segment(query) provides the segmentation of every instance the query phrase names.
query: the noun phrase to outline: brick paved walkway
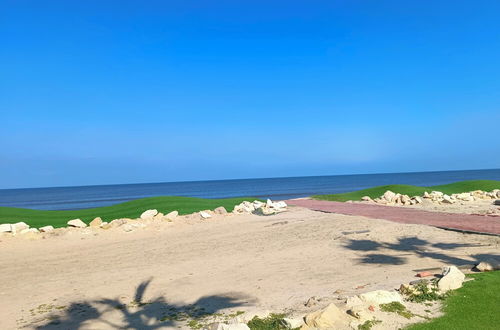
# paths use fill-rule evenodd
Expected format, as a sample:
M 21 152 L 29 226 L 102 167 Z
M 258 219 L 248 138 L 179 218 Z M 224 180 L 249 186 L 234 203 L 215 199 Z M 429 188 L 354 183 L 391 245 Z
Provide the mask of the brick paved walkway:
M 290 205 L 294 205 L 308 208 L 314 210 L 349 215 L 362 216 L 393 221 L 401 223 L 416 224 L 423 224 L 448 229 L 467 231 L 500 235 L 500 217 L 476 215 L 451 213 L 433 212 L 404 207 L 400 207 L 355 203 L 348 203 L 302 199 L 286 201 Z

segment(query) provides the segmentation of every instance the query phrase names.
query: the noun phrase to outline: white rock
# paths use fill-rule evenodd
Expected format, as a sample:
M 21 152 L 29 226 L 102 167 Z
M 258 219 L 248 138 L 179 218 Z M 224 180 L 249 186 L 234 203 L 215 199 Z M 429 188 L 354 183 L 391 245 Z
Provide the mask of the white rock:
M 148 219 L 152 218 L 158 214 L 158 211 L 155 209 L 152 209 L 145 211 L 141 214 L 140 218 L 143 219 Z
M 373 304 L 384 304 L 394 302 L 403 302 L 403 300 L 400 294 L 394 291 L 376 290 L 377 291 L 373 291 L 365 293 L 359 295 L 359 297 L 363 302 Z
M 163 221 L 164 219 L 164 214 L 160 212 L 158 212 L 153 218 L 154 221 Z
M 236 213 L 250 213 L 254 211 L 255 209 L 254 205 L 251 203 L 247 201 L 245 201 L 235 206 L 233 212 Z
M 442 272 L 443 277 L 438 281 L 438 288 L 441 292 L 445 292 L 450 290 L 454 290 L 460 288 L 466 276 L 455 266 L 448 266 L 443 268 L 443 274 Z
M 93 219 L 89 224 L 90 227 L 100 227 L 103 222 L 101 218 L 99 217 L 97 217 Z
M 81 219 L 74 219 L 67 222 L 68 226 L 73 227 L 79 228 L 83 228 L 87 227 L 87 223 L 86 225 Z
M 212 215 L 206 211 L 200 211 L 199 214 L 203 219 L 207 219 L 212 217 Z
M 417 204 L 421 204 L 423 201 L 421 197 L 420 196 L 416 196 L 413 198 L 414 200 Z
M 500 261 L 491 259 L 493 260 L 487 260 L 481 261 L 477 266 L 476 264 L 476 269 L 482 272 L 489 271 L 500 270 Z
M 347 317 L 345 313 L 340 310 L 335 304 L 332 303 L 325 308 L 306 315 L 305 320 L 305 324 L 309 327 L 317 328 L 322 329 L 329 329 L 334 328 L 341 323 Z
M 288 207 L 287 206 L 286 202 L 282 201 L 277 201 L 279 202 L 274 203 L 274 207 L 277 208 L 283 209 Z
M 361 199 L 362 201 L 369 202 L 373 201 L 371 197 L 367 196 L 363 196 Z
M 178 213 L 178 211 L 172 211 L 165 215 L 164 219 L 168 221 L 173 221 L 176 217 L 177 219 Z
M 382 196 L 383 199 L 389 202 L 394 202 L 392 201 L 396 198 L 396 194 L 393 192 L 389 190 L 385 192 Z
M 114 219 L 116 220 L 112 220 L 109 224 L 110 227 L 113 228 L 119 227 L 127 223 L 127 220 L 125 219 Z
M 39 228 L 40 232 L 50 232 L 54 230 L 54 227 L 50 225 L 46 226 Z
M 436 191 L 432 191 L 430 195 L 432 196 L 430 197 L 434 196 L 437 197 L 443 197 L 444 193 L 442 192 Z
M 453 204 L 453 201 L 449 195 L 444 194 L 442 197 L 442 202 L 445 203 L 449 204 Z
M 260 201 L 256 200 L 253 203 L 254 208 L 256 209 L 266 204 Z
M 21 231 L 29 228 L 30 226 L 28 225 L 24 222 L 19 222 L 12 225 L 12 232 L 14 233 L 21 232 Z
M 224 215 L 228 213 L 226 209 L 222 206 L 215 208 L 214 211 L 215 214 Z
M 7 232 L 12 232 L 12 225 L 10 224 L 0 224 L 0 233 Z

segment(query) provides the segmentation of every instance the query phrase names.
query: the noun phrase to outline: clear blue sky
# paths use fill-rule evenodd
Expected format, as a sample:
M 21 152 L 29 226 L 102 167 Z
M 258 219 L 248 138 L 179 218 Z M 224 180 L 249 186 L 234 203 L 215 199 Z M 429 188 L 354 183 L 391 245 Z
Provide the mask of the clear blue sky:
M 500 164 L 500 1 L 359 1 L 355 0 L 331 1 L 15 1 L 3 0 L 0 4 L 0 188 L 238 178 L 459 169 L 499 168 Z

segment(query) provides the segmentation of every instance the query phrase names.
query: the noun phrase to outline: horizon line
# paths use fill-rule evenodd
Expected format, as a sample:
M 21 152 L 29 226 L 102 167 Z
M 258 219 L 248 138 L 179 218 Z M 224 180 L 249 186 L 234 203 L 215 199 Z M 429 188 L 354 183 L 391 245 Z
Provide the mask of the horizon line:
M 265 177 L 243 178 L 220 179 L 198 180 L 165 181 L 161 182 L 146 182 L 124 183 L 112 183 L 102 184 L 80 185 L 50 186 L 38 187 L 28 187 L 6 188 L 0 188 L 0 190 L 13 190 L 36 189 L 68 188 L 94 187 L 105 186 L 134 185 L 145 185 L 158 184 L 179 183 L 206 182 L 229 181 L 258 180 L 283 179 L 297 178 L 320 177 L 345 176 L 366 175 L 375 175 L 398 174 L 426 173 L 449 172 L 477 171 L 500 170 L 500 168 L 489 168 L 487 169 L 472 169 L 450 170 L 436 170 L 422 171 L 400 172 L 389 172 L 367 173 L 332 174 L 322 175 L 289 176 L 277 177 Z

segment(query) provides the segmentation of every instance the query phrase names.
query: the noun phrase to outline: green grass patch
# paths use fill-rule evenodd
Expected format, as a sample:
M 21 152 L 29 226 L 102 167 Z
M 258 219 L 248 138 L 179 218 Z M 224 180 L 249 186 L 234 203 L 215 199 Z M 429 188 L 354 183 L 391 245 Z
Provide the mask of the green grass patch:
M 370 330 L 374 325 L 382 323 L 382 321 L 378 320 L 367 320 L 362 324 L 358 325 L 358 330 Z
M 469 281 L 464 283 L 463 287 L 451 293 L 449 297 L 444 301 L 444 307 L 443 311 L 446 315 L 424 323 L 415 324 L 407 328 L 407 330 L 444 330 L 467 329 L 476 329 L 489 330 L 498 329 L 500 324 L 500 295 L 498 294 L 500 289 L 500 271 L 469 275 L 475 281 Z
M 385 304 L 381 304 L 380 307 L 381 311 L 391 313 L 395 313 L 408 319 L 412 318 L 415 315 L 407 309 L 404 305 L 397 301 Z
M 68 220 L 78 218 L 87 223 L 96 217 L 100 217 L 105 221 L 109 221 L 120 218 L 138 218 L 143 211 L 150 209 L 156 209 L 164 214 L 176 210 L 181 214 L 187 214 L 207 209 L 214 209 L 220 206 L 224 207 L 231 212 L 234 206 L 246 200 L 253 201 L 254 198 L 207 199 L 186 197 L 162 196 L 139 199 L 109 206 L 89 209 L 61 211 L 51 211 L 4 207 L 0 207 L 0 223 L 12 223 L 23 221 L 32 227 L 39 227 L 50 225 L 57 227 L 62 227 L 66 226 Z
M 285 321 L 284 320 L 285 314 L 276 314 L 272 313 L 264 318 L 260 318 L 256 316 L 252 320 L 247 323 L 248 327 L 252 330 L 284 330 L 289 329 Z
M 432 191 L 440 191 L 448 195 L 476 190 L 490 191 L 496 189 L 500 189 L 500 181 L 492 180 L 471 180 L 469 181 L 462 181 L 444 185 L 439 185 L 427 187 L 408 185 L 386 185 L 345 193 L 325 195 L 315 195 L 311 197 L 315 199 L 344 202 L 350 200 L 360 200 L 364 196 L 368 196 L 373 199 L 382 196 L 388 189 L 396 193 L 405 194 L 411 196 L 421 196 L 426 191 L 430 193 Z

